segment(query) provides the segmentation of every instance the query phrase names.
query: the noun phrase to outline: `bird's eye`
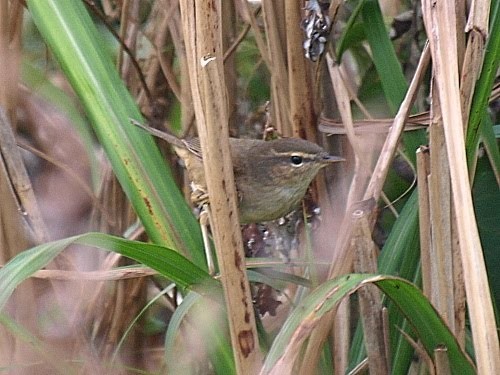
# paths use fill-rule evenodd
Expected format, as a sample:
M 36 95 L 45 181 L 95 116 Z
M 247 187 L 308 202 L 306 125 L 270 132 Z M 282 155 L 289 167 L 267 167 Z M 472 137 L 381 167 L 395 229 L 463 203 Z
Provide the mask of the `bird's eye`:
M 303 162 L 303 161 L 302 157 L 297 155 L 292 155 L 290 161 L 291 159 L 292 164 L 296 166 L 300 166 Z

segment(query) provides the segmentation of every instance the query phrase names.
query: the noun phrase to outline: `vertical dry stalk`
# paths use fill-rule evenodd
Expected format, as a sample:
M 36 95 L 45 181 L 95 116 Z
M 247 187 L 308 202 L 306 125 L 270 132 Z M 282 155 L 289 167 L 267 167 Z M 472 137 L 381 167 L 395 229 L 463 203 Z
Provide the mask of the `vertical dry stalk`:
M 304 55 L 302 47 L 303 34 L 300 28 L 301 14 L 301 5 L 299 1 L 285 1 L 285 13 L 287 29 L 287 36 L 288 78 L 290 94 L 290 112 L 292 130 L 293 136 L 307 139 L 316 142 L 316 137 L 315 116 L 313 102 L 313 94 L 311 88 L 311 71 Z
M 430 60 L 430 51 L 427 45 L 423 51 L 416 71 L 406 95 L 394 120 L 381 152 L 370 181 L 363 198 L 367 200 L 372 198 L 376 201 L 380 197 L 385 180 L 392 160 L 396 152 L 399 141 L 401 136 L 412 105 Z M 329 277 L 332 278 L 338 275 L 342 274 L 342 269 L 346 263 L 344 257 L 349 257 L 347 250 L 352 233 L 349 231 L 350 226 L 348 220 L 343 221 L 340 231 L 341 235 L 337 243 L 335 254 L 338 254 L 339 259 L 332 263 L 332 266 L 329 272 Z M 348 208 L 352 211 L 354 208 Z
M 463 30 L 465 30 L 466 19 L 467 1 L 465 0 L 457 0 L 455 4 L 455 9 L 457 17 L 457 39 L 458 63 L 459 71 L 462 71 L 464 64 L 464 60 L 466 45 L 465 46 L 466 40 L 466 36 Z
M 22 19 L 23 13 L 21 3 L 5 1 L 0 1 L 0 63 L 2 67 L 2 84 L 0 84 L 0 126 L 1 130 L 0 169 L 0 220 L 1 225 L 0 246 L 0 263 L 4 264 L 20 252 L 32 245 L 29 235 L 34 235 L 34 241 L 42 241 L 46 239 L 46 233 L 44 224 L 39 215 L 30 182 L 15 141 L 10 120 L 15 124 L 15 109 L 17 105 L 17 89 L 20 65 L 19 54 Z M 38 333 L 36 325 L 37 318 L 36 293 L 33 281 L 29 279 L 17 288 L 16 292 L 10 302 L 14 312 L 12 318 L 18 323 L 32 332 Z M 38 362 L 39 358 L 33 351 L 32 347 L 14 334 L 9 333 L 5 327 L 0 326 L 0 363 L 3 367 L 8 364 Z M 28 212 L 27 216 L 23 217 L 23 212 Z M 37 225 L 33 229 L 28 226 Z M 36 221 L 29 223 L 32 218 Z M 35 233 L 28 233 L 34 229 Z
M 139 16 L 139 7 L 140 3 L 136 1 L 131 2 L 127 0 L 123 4 L 121 15 L 120 28 L 120 34 L 124 42 L 131 51 L 135 51 L 137 42 L 137 35 L 139 31 L 139 26 L 138 22 Z M 119 52 L 117 65 L 123 80 L 129 84 L 131 80 L 131 71 L 132 67 L 130 57 L 126 55 L 121 47 Z
M 332 322 L 336 319 L 336 312 L 334 311 L 326 316 L 325 316 L 312 333 L 309 339 L 306 351 L 303 358 L 304 366 L 308 363 L 310 367 L 317 363 L 320 353 L 320 349 L 319 349 L 329 333 L 332 326 Z M 343 236 L 343 239 L 349 241 L 349 247 L 346 247 L 345 255 L 340 264 L 336 265 L 336 275 L 346 274 L 352 272 L 354 253 L 351 249 L 350 244 L 353 229 L 353 225 L 346 225 L 345 229 L 347 234 Z M 376 206 L 375 200 L 372 199 L 355 203 L 351 210 L 353 212 L 357 210 L 360 210 L 364 212 L 373 212 Z M 335 337 L 335 345 L 344 345 L 344 347 L 338 348 L 334 348 L 334 350 L 346 351 L 349 344 L 345 338 L 349 336 L 341 332 L 339 336 Z M 344 319 L 341 314 L 339 320 L 345 323 L 348 319 Z M 335 354 L 335 362 L 337 362 L 337 354 Z M 307 372 L 300 372 L 303 373 L 311 373 L 311 371 Z M 345 325 L 341 327 L 345 330 Z M 340 231 L 345 230 L 342 227 Z M 339 333 L 335 332 L 338 336 Z M 335 367 L 337 368 L 337 363 Z
M 370 177 L 369 163 L 367 155 L 362 148 L 360 139 L 355 133 L 351 111 L 350 100 L 350 96 L 341 72 L 340 65 L 336 64 L 328 52 L 326 58 L 328 69 L 332 83 L 332 87 L 335 93 L 335 98 L 337 105 L 347 137 L 354 153 L 355 164 L 354 167 L 354 175 L 349 189 L 349 193 L 346 206 L 351 207 L 353 203 L 359 201 L 362 197 Z
M 273 0 L 263 0 L 262 5 L 264 21 L 266 33 L 270 64 L 268 67 L 271 75 L 271 91 L 272 113 L 275 126 L 284 137 L 292 137 L 292 131 L 290 115 L 289 89 L 286 62 L 286 41 L 283 29 L 280 25 L 280 19 L 279 14 L 284 14 L 279 10 L 283 8 L 283 0 L 279 1 Z
M 136 280 L 120 280 L 114 283 L 104 282 L 95 283 L 90 290 L 88 286 L 73 283 L 72 287 L 80 293 L 80 303 L 77 311 L 83 316 L 82 320 L 92 331 L 92 339 L 99 338 L 98 350 L 100 360 L 107 361 L 112 357 L 114 351 L 130 324 L 140 311 L 141 307 L 146 303 L 146 278 Z M 110 165 L 106 165 L 98 195 L 101 206 L 105 208 L 104 212 L 95 208 L 92 217 L 92 229 L 104 233 L 121 234 L 137 219 L 129 202 L 111 169 Z M 144 348 L 144 337 L 141 333 L 141 329 L 134 329 L 130 334 L 120 352 L 128 354 L 122 357 L 122 364 L 141 367 L 145 365 L 144 358 L 140 354 Z M 95 254 L 100 258 L 99 267 L 100 271 L 106 271 L 118 266 L 131 264 L 129 260 L 116 253 L 110 253 L 105 256 L 101 254 Z M 113 223 L 107 219 L 106 213 L 113 217 Z M 74 351 L 82 350 L 81 346 Z
M 150 40 L 156 51 L 144 62 L 144 73 L 146 85 L 150 90 L 153 97 L 156 98 L 164 94 L 159 91 L 158 83 L 164 81 L 159 79 L 160 71 L 160 67 L 164 78 L 167 82 L 169 88 L 179 102 L 184 106 L 184 98 L 177 82 L 173 67 L 173 59 L 172 54 L 166 47 L 171 42 L 174 46 L 180 60 L 183 58 L 182 52 L 183 50 L 180 30 L 180 12 L 178 8 L 178 2 L 172 1 L 167 8 L 163 2 L 155 2 L 148 18 L 147 27 L 144 28 L 143 32 Z M 142 111 L 148 115 L 155 116 L 155 108 L 151 107 L 151 101 L 143 87 L 141 87 L 137 96 L 137 101 Z M 155 103 L 159 100 L 155 98 Z
M 19 43 L 19 36 L 15 39 L 13 39 L 15 33 L 21 33 L 16 29 L 20 29 L 22 15 L 22 11 L 17 14 L 18 19 L 12 18 L 14 9 L 20 6 L 18 2 L 0 1 L 0 61 L 2 68 L 2 83 L 0 86 L 0 103 L 4 108 L 10 120 L 14 122 L 15 116 L 15 109 L 17 97 L 17 80 L 19 76 Z
M 468 41 L 465 53 L 464 62 L 462 67 L 460 83 L 460 95 L 464 129 L 466 131 L 472 99 L 474 92 L 474 86 L 481 70 L 484 56 L 484 46 L 486 37 L 488 34 L 488 24 L 490 1 L 472 1 L 471 7 L 465 30 L 469 35 Z M 459 27 L 459 34 L 463 34 Z
M 237 115 L 237 78 L 235 54 L 231 54 L 224 59 L 224 71 L 227 94 L 228 122 L 230 128 L 234 127 Z M 222 23 L 221 27 L 222 37 L 222 46 L 224 54 L 231 46 L 235 38 L 237 32 L 236 13 L 233 1 L 222 1 L 221 5 Z
M 36 198 L 27 171 L 20 153 L 10 124 L 4 111 L 0 105 L 0 153 L 2 157 L 6 172 L 12 185 L 11 190 L 12 196 L 18 205 L 12 218 L 15 222 L 19 219 L 25 224 L 17 226 L 16 231 L 25 236 L 29 233 L 31 236 L 30 240 L 34 243 L 38 244 L 50 241 L 45 223 L 42 218 Z M 1 263 L 5 263 L 9 259 L 3 259 Z M 11 253 L 9 257 L 16 255 L 18 253 Z M 19 230 L 20 226 L 26 230 Z
M 256 15 L 252 11 L 247 1 L 243 0 L 240 0 L 240 6 L 242 7 L 244 15 L 243 16 L 249 23 L 253 32 L 256 44 L 263 61 L 264 61 L 268 68 L 270 70 L 272 66 L 268 51 L 265 41 L 260 31 L 259 25 L 257 24 Z
M 350 300 L 347 298 L 340 302 L 334 316 L 335 316 L 333 327 L 333 332 L 332 332 L 335 345 L 333 349 L 334 367 L 334 374 L 339 375 L 345 374 L 349 363 L 349 344 L 351 340 L 350 324 L 351 320 L 350 311 Z M 314 363 L 315 365 L 317 360 L 312 363 L 308 363 L 309 369 L 314 371 Z M 318 349 L 320 350 L 322 342 L 318 340 Z M 308 372 L 300 372 L 303 373 L 313 373 L 313 371 Z
M 396 115 L 392 126 L 382 150 L 369 184 L 363 199 L 375 198 L 377 201 L 382 191 L 383 186 L 393 158 L 400 140 L 405 123 L 408 117 L 419 87 L 425 73 L 430 60 L 430 51 L 427 44 L 423 50 L 414 76 L 411 82 L 406 95 Z
M 466 321 L 466 316 L 467 310 L 465 285 L 463 269 L 457 230 L 457 212 L 460 209 L 452 205 L 451 216 L 451 233 L 452 237 L 451 239 L 453 265 L 452 264 L 453 272 L 453 277 L 454 313 L 454 333 L 457 340 L 462 349 L 465 350 L 466 329 L 465 325 Z
M 6 118 L 5 112 L 0 107 L 0 194 L 2 198 L 0 202 L 0 220 L 2 231 L 0 238 L 0 263 L 4 264 L 23 250 L 30 246 L 28 226 L 21 213 L 23 209 L 15 193 L 16 188 L 11 174 L 21 166 L 25 173 L 23 161 L 19 164 L 14 159 L 21 160 L 9 123 Z M 25 327 L 36 332 L 34 325 L 37 316 L 35 291 L 33 280 L 28 280 L 19 286 L 10 302 L 14 308 L 13 318 Z M 31 350 L 18 338 L 10 334 L 5 327 L 0 326 L 0 365 L 5 366 L 10 363 L 23 363 L 36 360 Z M 28 195 L 32 194 L 31 185 L 26 185 L 21 188 Z M 12 158 L 13 153 L 17 156 Z
M 430 175 L 428 176 L 429 196 L 431 230 L 431 252 L 432 256 L 431 263 L 432 287 L 431 300 L 452 331 L 454 330 L 453 264 L 451 240 L 451 196 L 448 159 L 446 153 L 443 125 L 439 110 L 439 102 L 434 84 L 432 90 L 432 116 L 429 132 L 430 154 Z
M 433 61 L 444 126 L 447 152 L 450 165 L 450 169 L 453 200 L 455 207 L 460 207 L 460 215 L 457 215 L 457 228 L 465 280 L 465 284 L 478 369 L 479 374 L 493 374 L 500 373 L 500 349 L 483 255 L 473 208 L 465 154 L 464 129 L 461 112 L 456 109 L 461 106 L 458 77 L 456 40 L 456 21 L 453 1 L 445 1 L 433 2 L 427 0 L 422 3 L 425 26 L 430 42 L 433 57 Z
M 427 365 L 428 373 L 431 375 L 435 375 L 435 365 L 433 359 L 427 352 L 423 346 L 418 342 L 414 341 L 412 337 L 407 333 L 403 330 L 399 329 L 400 334 L 404 337 L 414 350 L 419 360 L 412 363 L 408 371 L 408 374 L 419 374 L 423 372 L 423 364 Z
M 448 356 L 447 349 L 443 347 L 439 347 L 434 350 L 435 366 L 435 371 L 436 375 L 451 375 Z
M 203 158 L 207 187 L 210 198 L 212 214 L 212 229 L 224 291 L 232 344 L 235 357 L 237 374 L 251 374 L 256 372 L 261 362 L 255 319 L 248 280 L 246 274 L 244 254 L 238 215 L 232 163 L 229 148 L 227 113 L 223 68 L 222 39 L 220 28 L 221 2 L 216 0 L 195 3 L 187 0 L 180 1 L 188 65 L 191 83 L 191 88 Z
M 387 351 L 385 346 L 384 335 L 384 327 L 382 317 L 382 311 L 381 292 L 373 285 L 367 285 L 358 291 L 361 320 L 362 323 L 369 366 L 369 370 L 370 374 L 387 374 L 390 372 L 386 355 Z M 354 230 L 352 243 L 355 254 L 354 265 L 355 272 L 360 273 L 377 273 L 377 258 L 376 249 L 372 239 L 370 225 L 368 220 L 371 212 L 365 212 L 361 210 L 355 210 L 352 215 L 352 219 Z
M 428 180 L 429 170 L 429 151 L 427 147 L 421 146 L 417 151 L 416 155 L 417 165 L 418 196 L 419 202 L 419 222 L 420 244 L 420 251 L 422 279 L 423 292 L 429 299 L 431 295 L 432 287 L 431 279 L 432 277 L 431 268 L 431 230 L 430 215 L 429 192 Z
M 427 45 L 423 51 L 416 71 L 406 95 L 395 118 L 392 126 L 387 137 L 369 184 L 364 195 L 365 199 L 365 203 L 373 205 L 372 210 L 376 201 L 380 196 L 391 162 L 395 153 L 413 102 L 430 60 L 430 51 Z M 337 257 L 332 263 L 328 277 L 331 278 L 349 272 L 352 266 L 352 254 L 348 251 L 352 235 L 352 227 L 349 220 L 344 219 L 339 230 L 340 236 L 337 242 L 335 253 Z M 319 343 L 324 341 L 328 333 L 328 329 L 331 325 L 331 317 L 326 317 L 313 333 L 310 339 L 304 356 L 305 360 L 316 363 L 319 355 L 316 349 Z M 348 207 L 349 212 L 353 212 L 356 207 Z

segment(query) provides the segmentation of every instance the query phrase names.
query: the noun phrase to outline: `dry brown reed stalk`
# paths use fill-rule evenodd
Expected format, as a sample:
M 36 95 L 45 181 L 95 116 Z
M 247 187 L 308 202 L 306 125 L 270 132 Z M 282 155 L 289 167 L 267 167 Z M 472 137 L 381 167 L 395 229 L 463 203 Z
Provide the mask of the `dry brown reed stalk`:
M 180 13 L 178 5 L 178 1 L 172 1 L 166 9 L 162 1 L 156 1 L 153 5 L 145 27 L 142 33 L 149 41 L 154 48 L 154 52 L 144 60 L 143 67 L 145 74 L 147 87 L 150 87 L 154 98 L 155 106 L 160 102 L 166 102 L 162 97 L 171 91 L 184 108 L 189 107 L 189 103 L 184 103 L 185 99 L 180 86 L 177 80 L 173 65 L 174 63 L 174 55 L 169 45 L 174 45 L 174 49 L 177 53 L 179 59 L 182 59 L 182 40 L 180 28 Z M 144 112 L 154 117 L 156 109 L 147 107 L 147 94 L 142 88 L 137 96 L 137 100 Z M 167 86 L 165 91 L 163 78 L 166 80 Z
M 333 58 L 327 53 L 326 59 L 332 85 L 335 95 L 337 106 L 349 143 L 352 148 L 354 156 L 354 170 L 346 206 L 351 207 L 353 203 L 361 199 L 367 183 L 370 177 L 371 171 L 370 154 L 366 152 L 361 142 L 361 139 L 355 135 L 350 102 L 350 96 L 343 79 L 339 65 L 334 63 Z
M 369 365 L 369 370 L 371 374 L 386 374 L 390 372 L 389 359 L 385 356 L 388 352 L 387 343 L 385 340 L 382 306 L 381 292 L 374 285 L 368 285 L 358 291 L 359 298 L 360 314 L 364 334 L 364 339 Z M 354 266 L 354 272 L 359 273 L 377 273 L 377 250 L 372 238 L 370 225 L 368 221 L 371 211 L 365 212 L 358 210 L 352 213 L 353 229 L 352 249 L 355 253 Z
M 419 166 L 419 213 L 421 244 L 421 257 L 424 291 L 457 338 L 461 346 L 465 346 L 465 314 L 466 310 L 464 294 L 464 284 L 462 268 L 458 247 L 453 205 L 451 199 L 451 190 L 449 174 L 449 164 L 446 152 L 443 124 L 440 114 L 438 94 L 433 84 L 431 123 L 429 129 L 429 147 L 425 153 L 418 153 L 417 159 Z
M 221 1 L 221 31 L 222 39 L 223 63 L 227 103 L 228 125 L 230 129 L 236 128 L 238 117 L 237 103 L 238 101 L 238 90 L 236 66 L 236 59 L 234 54 L 226 55 L 225 51 L 227 51 L 232 46 L 238 30 L 237 27 L 235 6 L 233 1 Z
M 266 46 L 266 42 L 262 35 L 261 31 L 256 18 L 257 12 L 253 13 L 247 1 L 240 1 L 239 3 L 243 10 L 242 18 L 246 20 L 250 24 L 257 47 L 262 58 L 268 67 L 272 66 L 270 58 L 268 54 L 268 49 Z
M 452 204 L 450 178 L 449 163 L 445 145 L 445 138 L 442 118 L 440 114 L 439 98 L 435 82 L 432 87 L 432 99 L 431 122 L 429 128 L 429 148 L 426 154 L 427 166 L 423 159 L 420 164 L 419 191 L 422 195 L 419 212 L 421 227 L 421 253 L 424 290 L 463 348 L 465 344 L 465 322 L 466 304 L 465 306 L 463 272 L 457 239 L 455 210 Z
M 424 1 L 423 6 L 424 21 L 428 33 L 433 57 L 434 76 L 437 83 L 437 88 L 440 104 L 440 111 L 443 119 L 446 147 L 450 168 L 451 182 L 453 203 L 456 208 L 460 208 L 460 214 L 456 214 L 458 236 L 464 274 L 464 279 L 478 370 L 479 374 L 491 374 L 500 372 L 500 351 L 498 337 L 482 250 L 473 209 L 469 178 L 466 161 L 462 113 L 456 109 L 461 106 L 459 83 L 457 45 L 456 35 L 458 31 L 455 10 L 455 3 L 451 1 L 437 2 Z M 472 18 L 475 13 L 475 7 L 473 9 Z
M 127 46 L 130 50 L 135 51 L 138 37 L 139 27 L 138 21 L 139 19 L 139 8 L 140 2 L 134 1 L 124 0 L 121 8 L 120 29 L 119 33 L 120 37 L 119 39 L 123 41 L 118 52 L 117 60 L 117 68 L 126 83 L 129 85 L 132 77 L 132 61 L 130 56 L 124 53 L 123 46 Z
M 13 136 L 11 128 L 4 111 L 0 107 L 0 197 L 0 222 L 2 226 L 2 234 L 0 238 L 0 262 L 4 264 L 32 244 L 33 239 L 42 240 L 46 234 L 43 225 L 43 220 L 35 229 L 35 238 L 30 239 L 30 231 L 29 224 L 22 215 L 27 208 L 37 208 L 36 203 L 33 199 L 33 192 Z M 10 306 L 15 307 L 13 317 L 21 324 L 32 329 L 37 328 L 32 325 L 36 320 L 37 314 L 36 297 L 36 291 L 34 283 L 30 280 L 19 287 L 10 302 Z M 9 333 L 3 324 L 0 328 L 0 363 L 3 367 L 12 362 L 35 361 L 38 357 L 19 338 Z M 33 211 L 34 216 L 39 211 Z M 35 218 L 30 213 L 30 218 Z M 23 310 L 18 308 L 24 306 Z M 26 204 L 26 208 L 21 205 Z
M 431 113 L 432 119 L 429 129 L 430 173 L 428 177 L 429 195 L 430 216 L 431 236 L 431 253 L 433 257 L 431 263 L 431 300 L 452 331 L 454 331 L 453 269 L 451 233 L 451 190 L 449 178 L 449 165 L 445 147 L 444 131 L 442 119 L 439 114 L 439 102 L 434 84 L 432 88 L 433 100 Z
M 346 298 L 341 302 L 336 310 L 331 333 L 335 344 L 333 350 L 333 357 L 335 365 L 334 373 L 337 375 L 345 374 L 347 370 L 349 362 L 349 346 L 347 343 L 351 342 L 352 334 L 350 326 L 354 317 L 351 316 L 351 309 L 350 300 Z M 315 367 L 315 363 L 310 361 L 307 356 L 302 365 L 301 371 L 310 371 Z M 316 342 L 319 351 L 321 348 L 322 342 Z M 311 350 L 312 346 L 308 346 L 309 353 Z
M 269 58 L 270 65 L 268 67 L 271 77 L 271 96 L 273 123 L 281 135 L 285 137 L 289 137 L 293 136 L 290 102 L 290 97 L 286 51 L 286 33 L 285 18 L 278 15 L 284 14 L 284 0 L 263 0 L 262 5 L 265 33 L 267 40 L 267 51 Z
M 40 214 L 28 176 L 13 134 L 17 118 L 16 111 L 19 98 L 17 88 L 21 65 L 20 60 L 23 9 L 21 2 L 14 2 L 2 1 L 0 5 L 0 63 L 2 67 L 2 83 L 0 87 L 0 197 L 0 219 L 2 235 L 0 237 L 0 261 L 4 264 L 16 255 L 34 243 L 43 241 L 47 239 L 47 232 Z M 37 307 L 37 292 L 42 292 L 50 289 L 50 285 L 45 284 L 36 289 L 33 281 L 27 281 L 17 289 L 9 304 L 13 311 L 12 318 L 25 327 L 38 333 L 36 325 L 38 311 Z M 0 366 L 5 367 L 12 363 L 37 362 L 39 358 L 30 345 L 15 335 L 10 333 L 7 328 L 2 325 L 0 329 Z
M 432 289 L 432 285 L 431 281 L 432 277 L 431 268 L 431 261 L 432 257 L 431 250 L 431 231 L 430 214 L 429 191 L 428 176 L 430 172 L 429 159 L 429 149 L 425 146 L 421 146 L 417 151 L 417 170 L 419 209 L 419 223 L 421 268 L 422 276 L 422 285 L 423 293 L 429 298 L 431 297 Z
M 42 218 L 36 198 L 24 163 L 16 142 L 11 125 L 3 109 L 0 106 L 0 152 L 2 156 L 2 161 L 4 165 L 4 171 L 11 185 L 10 190 L 16 202 L 17 207 L 16 214 L 12 216 L 22 220 L 23 224 L 19 224 L 23 229 L 21 233 L 29 238 L 30 242 L 37 244 L 48 242 L 49 238 L 48 232 L 45 223 Z M 16 254 L 9 254 L 12 256 Z
M 458 58 L 463 60 L 463 64 L 459 64 L 460 74 L 460 93 L 461 105 L 464 128 L 464 132 L 466 131 L 475 84 L 480 73 L 483 61 L 485 40 L 488 34 L 488 23 L 490 2 L 486 1 L 473 1 L 469 16 L 465 28 L 461 28 L 462 24 L 457 24 L 457 35 L 461 35 L 465 36 L 468 32 L 468 39 L 464 56 L 462 59 L 462 54 L 460 48 L 457 52 Z M 459 23 L 461 19 L 457 16 Z M 459 41 L 458 46 L 462 45 Z M 465 33 L 461 32 L 465 29 Z
M 179 15 L 178 2 L 172 2 L 167 10 L 160 14 L 161 21 L 159 24 L 153 23 L 156 27 L 155 32 L 151 41 L 155 48 L 157 62 L 152 62 L 150 69 L 157 69 L 157 65 L 159 64 L 170 89 L 180 103 L 183 103 L 183 99 L 179 85 L 176 79 L 172 64 L 171 54 L 166 54 L 167 44 L 169 33 L 169 28 L 172 27 L 175 31 L 175 28 L 171 25 L 176 23 L 175 16 Z M 152 77 L 157 76 L 154 74 L 148 74 L 148 77 Z M 172 32 L 169 39 L 173 39 Z
M 444 347 L 440 346 L 434 350 L 434 355 L 436 367 L 436 374 L 439 375 L 450 375 L 452 374 L 450 368 L 448 355 L 447 351 L 448 351 L 446 347 Z
M 286 50 L 287 60 L 288 76 L 290 99 L 290 113 L 292 132 L 293 136 L 303 138 L 315 142 L 317 141 L 316 117 L 314 111 L 314 101 L 312 89 L 312 73 L 309 62 L 305 59 L 302 46 L 303 38 L 303 34 L 299 27 L 289 27 L 286 34 L 287 52 Z M 285 1 L 285 17 L 287 25 L 299 25 L 301 21 L 301 6 L 300 2 L 289 2 Z
M 466 294 L 462 262 L 460 250 L 459 241 L 457 230 L 457 221 L 456 217 L 457 213 L 457 209 L 452 203 L 451 208 L 451 246 L 453 264 L 452 265 L 453 274 L 452 278 L 453 282 L 453 297 L 454 319 L 453 325 L 454 329 L 454 334 L 461 348 L 465 351 L 466 340 L 467 332 L 466 328 L 467 306 Z
M 418 89 L 422 81 L 430 59 L 430 51 L 427 46 L 423 51 L 416 71 L 406 95 L 394 120 L 394 122 L 388 134 L 367 188 L 364 194 L 365 202 L 372 202 L 378 200 L 381 194 L 383 185 L 389 169 L 392 159 L 396 152 L 405 124 Z M 349 221 L 345 219 L 339 229 L 340 236 L 337 241 L 335 254 L 336 258 L 332 262 L 329 273 L 329 279 L 344 274 L 349 273 L 352 268 L 353 256 L 352 252 L 348 251 L 350 242 L 352 237 L 352 227 Z M 329 316 L 324 319 L 319 326 L 312 334 L 308 342 L 308 346 L 304 356 L 304 363 L 317 363 L 319 356 L 319 352 L 317 349 L 325 339 L 333 316 Z M 347 212 L 352 212 L 354 209 L 351 205 Z
M 99 360 L 103 362 L 109 361 L 122 337 L 145 303 L 147 279 L 131 280 L 127 278 L 118 278 L 114 283 L 104 277 L 94 285 L 86 285 L 81 279 L 75 279 L 83 292 L 82 303 L 80 307 L 84 322 L 90 327 L 91 336 L 82 341 L 91 340 L 93 346 L 99 346 Z M 98 210 L 94 211 L 92 217 L 92 227 L 99 232 L 121 235 L 135 220 L 130 204 L 114 176 L 110 174 L 110 169 L 107 165 L 101 184 L 101 188 L 98 194 L 101 204 L 109 215 L 115 219 L 111 224 Z M 97 275 L 101 273 L 105 275 L 118 265 L 128 265 L 132 262 L 115 253 L 104 254 L 98 253 L 94 256 L 99 259 Z M 139 322 L 138 329 L 133 330 L 122 348 L 122 352 L 144 353 L 145 339 Z M 138 355 L 129 357 L 123 360 L 127 365 L 140 367 L 144 366 L 146 357 Z
M 220 1 L 209 1 L 195 4 L 184 0 L 180 2 L 188 66 L 190 74 L 191 88 L 202 152 L 208 193 L 210 197 L 211 227 L 214 239 L 226 304 L 231 339 L 237 373 L 246 374 L 255 373 L 261 366 L 261 357 L 249 284 L 246 274 L 243 247 L 237 212 L 236 195 L 232 163 L 229 150 L 227 102 L 225 96 L 225 90 L 223 68 L 222 37 L 220 33 L 221 7 Z
M 398 328 L 399 333 L 404 337 L 414 350 L 420 361 L 414 361 L 410 367 L 408 373 L 411 374 L 418 373 L 428 370 L 430 375 L 435 375 L 436 373 L 434 363 L 432 358 L 427 352 L 420 342 L 416 342 L 408 333 Z M 426 366 L 425 370 L 421 368 L 424 362 Z

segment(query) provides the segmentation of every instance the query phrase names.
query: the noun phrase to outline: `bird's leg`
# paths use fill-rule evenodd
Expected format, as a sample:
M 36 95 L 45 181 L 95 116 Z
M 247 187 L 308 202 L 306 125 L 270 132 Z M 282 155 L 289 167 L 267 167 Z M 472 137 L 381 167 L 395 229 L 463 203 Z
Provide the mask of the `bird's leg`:
M 215 268 L 214 261 L 212 256 L 211 247 L 211 242 L 210 242 L 208 226 L 210 225 L 211 221 L 211 214 L 209 205 L 210 204 L 206 203 L 201 206 L 201 210 L 199 216 L 200 227 L 201 229 L 204 247 L 207 264 L 209 274 L 214 277 L 215 272 Z
M 191 183 L 191 193 L 190 198 L 192 203 L 196 206 L 200 208 L 204 206 L 209 204 L 209 199 L 208 194 L 203 187 L 192 182 Z
M 208 228 L 211 223 L 211 214 L 210 212 L 208 194 L 202 186 L 197 185 L 192 182 L 191 185 L 191 201 L 200 209 L 198 217 L 202 234 L 204 248 L 209 274 L 213 276 L 215 273 L 215 268 L 214 261 L 212 255 L 211 249 L 211 245 Z

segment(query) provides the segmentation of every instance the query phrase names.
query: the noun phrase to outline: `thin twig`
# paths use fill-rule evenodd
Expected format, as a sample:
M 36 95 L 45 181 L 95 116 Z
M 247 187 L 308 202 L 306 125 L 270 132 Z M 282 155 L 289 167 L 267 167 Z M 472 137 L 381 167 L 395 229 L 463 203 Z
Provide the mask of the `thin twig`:
M 246 36 L 250 30 L 252 26 L 250 23 L 247 23 L 245 27 L 238 36 L 236 40 L 234 42 L 227 50 L 224 54 L 223 59 L 224 62 L 232 55 L 242 41 Z M 259 6 L 254 12 L 253 18 L 257 17 L 261 10 L 261 6 Z
M 53 158 L 47 154 L 39 150 L 28 144 L 21 141 L 17 141 L 17 145 L 21 148 L 52 164 L 63 171 L 65 173 L 72 179 L 78 183 L 78 184 L 83 190 L 91 199 L 93 203 L 103 215 L 109 225 L 114 225 L 112 220 L 107 212 L 106 208 L 103 206 L 90 187 L 74 170 L 67 165 Z
M 107 20 L 107 17 L 103 14 L 92 0 L 83 0 L 85 3 L 104 24 L 108 30 L 115 38 L 119 43 L 121 47 L 130 58 L 132 63 L 135 68 L 144 91 L 147 98 L 151 106 L 153 106 L 154 102 L 151 92 L 148 87 L 145 78 L 139 65 L 133 53 L 126 44 L 112 27 Z

